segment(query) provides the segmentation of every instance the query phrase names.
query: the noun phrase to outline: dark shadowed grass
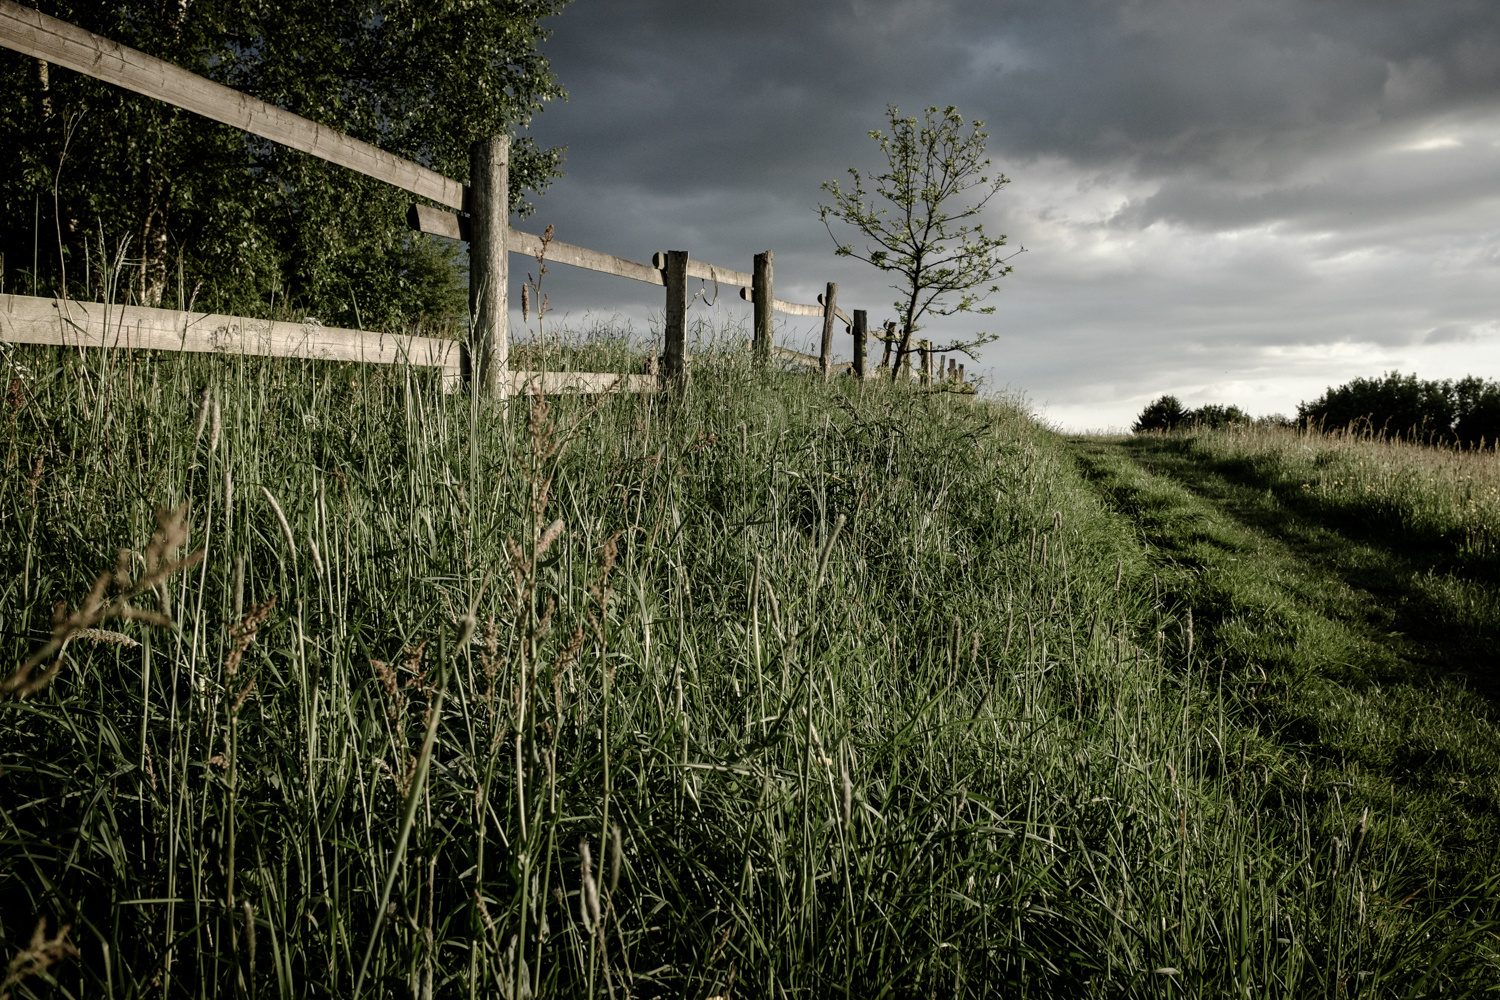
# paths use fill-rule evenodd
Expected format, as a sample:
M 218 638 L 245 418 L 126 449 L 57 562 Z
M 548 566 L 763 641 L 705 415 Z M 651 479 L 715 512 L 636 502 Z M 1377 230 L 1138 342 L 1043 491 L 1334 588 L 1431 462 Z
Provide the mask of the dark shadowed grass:
M 1223 454 L 1246 446 L 1246 434 L 1200 432 L 1195 435 L 1072 442 L 1081 466 L 1102 497 L 1136 523 L 1159 571 L 1161 585 L 1193 609 L 1205 653 L 1223 666 L 1236 718 L 1255 727 L 1281 768 L 1301 767 L 1315 784 L 1383 822 L 1383 837 L 1439 884 L 1479 883 L 1500 871 L 1500 732 L 1495 667 L 1500 650 L 1500 585 L 1468 564 L 1484 554 L 1433 544 L 1419 547 L 1392 527 L 1361 516 L 1364 507 L 1449 509 L 1467 514 L 1468 505 L 1433 496 L 1434 466 L 1451 465 L 1459 469 L 1442 491 L 1484 476 L 1489 459 L 1475 456 L 1466 472 L 1453 453 L 1395 455 L 1407 468 L 1421 467 L 1420 488 L 1412 489 L 1413 476 L 1387 475 L 1385 496 L 1360 484 L 1340 506 L 1336 489 L 1315 500 L 1299 484 L 1283 493 L 1267 483 L 1315 481 L 1317 474 L 1267 448 L 1252 456 L 1259 476 L 1247 482 L 1246 456 Z M 1315 456 L 1332 451 L 1353 470 L 1392 462 L 1390 444 L 1308 441 L 1309 464 L 1326 468 Z M 1428 515 L 1428 531 L 1440 533 L 1441 519 Z
M 0 704 L 0 929 L 10 955 L 25 949 L 40 918 L 68 925 L 80 952 L 16 989 L 126 995 L 543 996 L 1260 996 L 1478 994 L 1496 975 L 1491 883 L 1432 872 L 1428 859 L 1239 712 L 1243 686 L 1157 591 L 1130 522 L 1097 500 L 1056 438 L 1005 404 L 753 369 L 742 351 L 699 356 L 688 387 L 654 396 L 478 403 L 411 369 L 19 349 L 0 447 L 0 627 L 14 663 L 48 638 L 56 601 L 78 602 L 121 547 L 145 543 L 155 510 L 191 500 L 188 544 L 207 556 L 155 596 L 178 629 L 125 628 L 141 646 L 71 644 L 67 669 L 31 699 Z

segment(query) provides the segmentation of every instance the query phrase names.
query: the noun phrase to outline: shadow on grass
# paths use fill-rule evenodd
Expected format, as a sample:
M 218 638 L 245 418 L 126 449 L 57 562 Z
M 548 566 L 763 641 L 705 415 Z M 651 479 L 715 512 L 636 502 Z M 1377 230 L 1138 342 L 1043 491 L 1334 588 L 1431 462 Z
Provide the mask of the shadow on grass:
M 1340 602 L 1325 593 L 1320 603 L 1325 613 L 1376 643 L 1379 651 L 1359 672 L 1370 682 L 1413 681 L 1413 667 L 1430 680 L 1448 676 L 1494 702 L 1500 702 L 1500 622 L 1495 621 L 1493 593 L 1485 608 L 1486 587 L 1471 568 L 1457 567 L 1450 555 L 1391 536 L 1389 529 L 1289 504 L 1266 484 L 1266 476 L 1243 462 L 1214 462 L 1192 451 L 1190 441 L 1140 437 L 1122 442 L 1123 449 L 1145 470 L 1175 482 L 1235 522 L 1276 540 L 1295 556 L 1311 579 L 1333 578 L 1362 600 Z M 1200 567 L 1205 561 L 1194 557 L 1195 548 L 1207 543 L 1232 560 L 1244 544 L 1205 526 L 1197 529 L 1182 525 L 1152 540 L 1184 567 Z M 1155 518 L 1140 505 L 1149 498 L 1118 495 L 1132 490 L 1124 484 L 1114 484 L 1114 502 L 1148 527 Z M 1101 472 L 1085 468 L 1097 482 Z
M 1353 540 L 1376 545 L 1423 566 L 1425 570 L 1489 583 L 1500 579 L 1500 550 L 1484 554 L 1462 551 L 1462 536 L 1410 524 L 1394 511 L 1366 505 L 1354 509 L 1307 492 L 1279 466 L 1273 456 L 1218 457 L 1198 446 L 1195 437 L 1150 436 L 1128 438 L 1121 444 L 1144 461 L 1167 462 L 1175 469 L 1174 455 L 1186 469 L 1196 469 L 1201 477 L 1213 472 L 1230 483 L 1255 491 L 1263 497 L 1268 492 L 1284 507 L 1277 509 L 1282 516 L 1315 523 Z
M 1458 885 L 1475 872 L 1494 870 L 1496 833 L 1500 826 L 1500 787 L 1490 778 L 1500 770 L 1500 689 L 1494 668 L 1500 647 L 1500 606 L 1495 585 L 1440 572 L 1440 559 L 1357 539 L 1282 503 L 1272 491 L 1239 483 L 1175 442 L 1072 439 L 1071 449 L 1081 473 L 1105 502 L 1135 523 L 1159 573 L 1166 601 L 1179 600 L 1192 611 L 1200 651 L 1194 662 L 1221 667 L 1220 686 L 1239 706 L 1237 713 L 1266 739 L 1268 778 L 1288 794 L 1311 792 L 1320 809 L 1342 812 L 1341 795 L 1393 818 L 1392 837 L 1412 860 Z

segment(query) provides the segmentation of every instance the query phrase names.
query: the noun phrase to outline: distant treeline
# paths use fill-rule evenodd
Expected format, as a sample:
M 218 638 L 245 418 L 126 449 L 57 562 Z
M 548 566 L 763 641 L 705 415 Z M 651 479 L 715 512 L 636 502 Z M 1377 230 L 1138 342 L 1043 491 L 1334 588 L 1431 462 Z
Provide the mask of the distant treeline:
M 1458 380 L 1426 380 L 1392 371 L 1381 378 L 1358 378 L 1298 406 L 1298 421 L 1327 430 L 1350 428 L 1404 439 L 1473 446 L 1483 443 L 1492 444 L 1500 438 L 1500 382 L 1471 376 Z
M 1500 382 L 1472 376 L 1457 380 L 1426 380 L 1392 371 L 1379 378 L 1356 378 L 1298 406 L 1296 424 L 1326 431 L 1345 430 L 1403 439 L 1464 446 L 1493 445 L 1500 437 Z M 1293 421 L 1278 415 L 1255 420 L 1237 406 L 1210 404 L 1194 409 L 1185 408 L 1175 396 L 1165 395 L 1147 405 L 1131 428 L 1134 432 L 1163 431 L 1194 426 L 1217 429 L 1234 423 L 1277 423 L 1291 425 Z

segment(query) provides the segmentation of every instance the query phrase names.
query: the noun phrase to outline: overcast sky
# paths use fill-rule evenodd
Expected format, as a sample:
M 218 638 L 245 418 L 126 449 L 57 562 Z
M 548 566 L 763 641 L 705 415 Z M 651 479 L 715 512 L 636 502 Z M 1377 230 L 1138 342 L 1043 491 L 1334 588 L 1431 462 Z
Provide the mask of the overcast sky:
M 1489 0 L 595 0 L 573 0 L 544 47 L 571 99 L 550 106 L 532 125 L 538 142 L 568 146 L 565 171 L 521 228 L 555 225 L 557 238 L 645 262 L 656 250 L 687 249 L 695 259 L 748 271 L 755 251 L 775 250 L 777 297 L 812 302 L 827 280 L 839 281 L 841 306 L 869 309 L 872 323 L 895 314 L 884 274 L 836 256 L 817 214 L 821 182 L 883 165 L 868 130 L 882 126 L 888 104 L 911 114 L 949 103 L 987 124 L 991 157 L 1012 182 L 990 203 L 985 225 L 1024 249 L 993 301 L 997 313 L 933 322 L 929 336 L 999 335 L 970 365 L 994 388 L 1018 390 L 1054 425 L 1072 429 L 1126 427 L 1147 401 L 1170 391 L 1188 404 L 1235 403 L 1255 413 L 1289 412 L 1330 385 L 1396 368 L 1426 377 L 1500 376 L 1500 3 Z M 554 316 L 576 326 L 614 318 L 646 334 L 661 315 L 660 288 L 560 267 L 546 276 Z M 789 320 L 781 336 L 790 347 L 811 344 L 817 321 Z M 749 323 L 749 307 L 726 293 L 717 304 L 718 322 Z

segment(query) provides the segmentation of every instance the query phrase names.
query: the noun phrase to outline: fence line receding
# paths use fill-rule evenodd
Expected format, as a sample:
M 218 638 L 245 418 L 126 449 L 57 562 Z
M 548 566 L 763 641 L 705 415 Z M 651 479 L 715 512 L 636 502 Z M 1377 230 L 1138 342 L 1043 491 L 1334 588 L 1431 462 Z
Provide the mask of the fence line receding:
M 606 373 L 540 373 L 512 371 L 509 365 L 508 254 L 543 254 L 543 238 L 508 226 L 508 136 L 497 136 L 471 145 L 471 184 L 465 185 L 419 164 L 10 0 L 0 0 L 0 45 L 203 116 L 366 175 L 444 207 L 413 203 L 406 219 L 411 229 L 469 243 L 471 332 L 468 344 L 414 337 L 131 306 L 103 306 L 10 295 L 0 315 L 0 339 L 37 343 L 209 351 L 383 362 L 392 359 L 440 367 L 447 378 L 473 377 L 486 392 L 502 395 L 556 386 L 581 391 L 648 391 L 656 385 L 652 378 Z M 665 287 L 663 377 L 684 375 L 688 361 L 686 339 L 687 279 L 694 278 L 739 288 L 740 297 L 753 305 L 753 343 L 756 354 L 818 365 L 826 376 L 839 369 L 865 378 L 866 311 L 838 309 L 834 283 L 815 305 L 774 298 L 772 251 L 755 255 L 752 273 L 692 260 L 686 251 L 657 252 L 647 264 L 554 240 L 545 245 L 545 260 Z M 774 346 L 773 314 L 823 318 L 820 354 L 814 356 Z M 855 340 L 853 364 L 832 366 L 833 320 L 840 320 Z M 933 354 L 924 342 L 917 348 L 923 381 L 932 379 Z M 898 352 L 891 365 L 910 369 L 910 355 Z M 890 357 L 891 329 L 882 336 Z

